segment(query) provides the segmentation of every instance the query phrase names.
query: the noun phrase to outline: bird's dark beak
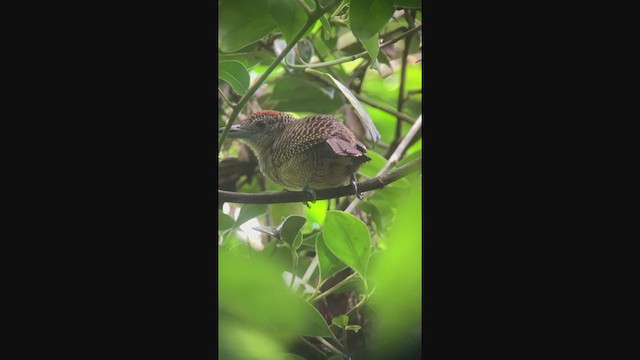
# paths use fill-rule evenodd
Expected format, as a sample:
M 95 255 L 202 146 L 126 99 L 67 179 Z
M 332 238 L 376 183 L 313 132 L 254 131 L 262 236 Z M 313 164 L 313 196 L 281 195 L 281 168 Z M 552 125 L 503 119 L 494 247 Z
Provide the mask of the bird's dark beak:
M 248 137 L 254 133 L 244 128 L 241 125 L 233 124 L 230 129 L 227 137 L 230 138 L 243 138 Z M 225 128 L 219 128 L 218 133 L 220 136 L 223 132 Z

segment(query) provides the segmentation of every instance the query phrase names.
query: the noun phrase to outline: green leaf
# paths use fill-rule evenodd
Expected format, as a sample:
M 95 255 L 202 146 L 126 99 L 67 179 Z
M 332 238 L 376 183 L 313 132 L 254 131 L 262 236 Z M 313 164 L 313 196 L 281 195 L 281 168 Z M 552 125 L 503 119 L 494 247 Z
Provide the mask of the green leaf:
M 327 200 L 318 200 L 314 203 L 310 203 L 309 208 L 305 209 L 307 219 L 312 223 L 315 222 L 322 226 L 325 220 L 329 201 Z
M 263 204 L 244 204 L 241 209 L 240 213 L 236 221 L 236 227 L 240 226 L 249 220 L 261 215 L 265 214 L 267 211 L 267 205 Z
M 379 171 L 383 168 L 387 161 L 383 156 L 374 151 L 369 151 L 366 155 L 372 159 L 372 160 L 364 164 L 359 170 L 359 172 L 371 178 L 376 177 Z
M 349 321 L 349 317 L 346 315 L 339 315 L 341 316 L 337 316 L 332 319 L 332 323 L 337 326 L 344 329 L 347 325 L 348 326 Z
M 364 223 L 353 215 L 340 211 L 329 211 L 326 218 L 323 233 L 323 238 L 327 246 L 336 257 L 359 273 L 362 278 L 366 278 L 366 273 L 371 248 L 369 231 Z
M 301 335 L 310 336 L 333 337 L 333 334 L 322 316 L 315 307 L 308 302 L 298 298 L 301 305 L 301 307 L 304 311 L 301 315 L 305 320 L 306 318 L 305 327 L 298 333 Z
M 317 336 L 331 336 L 331 332 L 322 317 L 312 305 L 290 292 L 283 280 L 277 265 L 260 257 L 244 258 L 220 250 L 218 269 L 218 305 L 221 316 L 227 314 L 256 329 L 268 329 L 270 335 L 284 338 L 293 339 L 296 335 Z
M 273 91 L 267 100 L 268 108 L 279 111 L 300 112 L 307 112 L 325 114 L 334 113 L 343 103 L 339 93 L 332 87 L 297 76 L 286 76 L 277 80 Z
M 286 42 L 290 42 L 298 31 L 303 28 L 307 20 L 307 16 L 301 5 L 296 0 L 268 0 L 268 5 L 269 11 L 279 30 L 282 32 Z
M 233 218 L 223 213 L 222 210 L 218 210 L 218 231 L 223 231 L 229 229 L 233 226 L 234 222 Z
M 243 0 L 219 0 L 218 31 L 218 45 L 221 50 L 225 52 L 233 52 L 242 48 L 259 40 L 270 33 L 277 27 L 272 17 L 267 15 L 269 12 L 267 1 Z
M 241 62 L 234 60 L 227 60 L 218 62 L 219 78 L 228 83 L 237 94 L 244 95 L 247 91 L 250 84 L 250 76 L 246 68 Z
M 303 241 L 302 240 L 300 231 L 306 222 L 306 218 L 302 216 L 295 215 L 288 216 L 278 228 L 280 235 L 282 240 L 295 248 L 294 244 L 296 243 L 298 234 L 300 234 L 300 238 L 299 242 Z
M 228 54 L 222 53 L 218 53 L 218 61 L 235 60 L 241 62 L 247 70 L 250 70 L 256 66 L 260 64 L 268 64 L 272 63 L 276 56 L 273 52 L 262 50 L 258 51 L 254 51 L 245 53 L 234 53 Z
M 346 86 L 329 74 L 316 71 L 309 69 L 312 72 L 329 77 L 339 89 L 347 99 L 354 108 L 356 113 L 361 121 L 363 125 L 367 130 L 367 138 L 375 143 L 380 139 L 380 135 L 377 130 L 371 118 L 367 112 L 362 105 Z
M 379 51 L 379 47 L 378 36 L 376 33 L 375 35 L 367 39 L 359 39 L 359 40 L 363 45 L 367 51 L 372 61 L 372 68 L 377 69 L 373 64 L 375 64 L 378 56 Z
M 403 159 L 399 161 L 397 166 L 401 166 L 411 161 L 422 157 L 422 150 L 419 150 L 415 152 L 405 156 Z
M 347 267 L 340 259 L 335 256 L 327 246 L 324 241 L 322 233 L 320 233 L 316 239 L 316 253 L 318 257 L 319 266 L 321 279 L 325 280 Z
M 355 36 L 361 39 L 368 39 L 375 35 L 391 18 L 395 10 L 392 1 L 388 0 L 351 0 L 349 11 L 349 21 L 351 29 Z

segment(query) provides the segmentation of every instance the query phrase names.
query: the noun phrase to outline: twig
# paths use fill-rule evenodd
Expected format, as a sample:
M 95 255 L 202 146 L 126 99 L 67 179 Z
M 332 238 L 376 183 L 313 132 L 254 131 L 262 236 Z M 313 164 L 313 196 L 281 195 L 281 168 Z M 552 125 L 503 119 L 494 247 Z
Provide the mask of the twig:
M 344 358 L 348 358 L 348 356 L 339 350 L 327 341 L 321 337 L 316 337 L 317 339 L 330 349 L 336 353 Z
M 223 202 L 238 203 L 268 204 L 281 203 L 290 203 L 312 201 L 310 194 L 304 191 L 292 191 L 269 193 L 241 193 L 218 190 L 219 201 Z M 421 169 L 421 158 L 418 158 L 398 168 L 393 171 L 359 183 L 357 185 L 359 192 L 365 192 L 381 188 L 411 173 Z M 316 198 L 318 200 L 330 199 L 349 195 L 353 195 L 353 187 L 350 185 L 340 187 L 315 190 Z
M 397 105 L 397 111 L 402 113 L 404 106 L 406 79 L 407 65 L 408 57 L 410 49 L 412 37 L 408 37 L 404 39 L 405 44 L 402 56 L 401 71 L 399 92 L 398 96 Z M 391 154 L 399 143 L 402 135 L 402 127 L 401 118 L 397 116 L 396 129 L 394 139 L 391 144 L 391 147 L 388 152 L 387 155 Z M 412 16 L 412 11 L 408 11 L 406 15 L 409 28 L 413 28 L 414 24 Z
M 228 121 L 219 139 L 218 150 L 218 155 L 222 148 L 224 141 L 227 137 L 231 127 L 242 109 L 253 95 L 266 79 L 281 62 L 282 60 L 303 36 L 309 28 L 311 28 L 319 18 L 321 16 L 326 12 L 329 7 L 333 5 L 336 1 L 333 1 L 325 7 L 321 7 L 317 6 L 309 16 L 304 26 L 298 31 L 289 44 L 285 48 L 276 58 L 273 62 L 262 75 L 250 88 L 244 96 L 240 100 L 230 116 Z
M 361 96 L 360 94 L 354 92 L 354 96 L 359 100 L 364 103 L 393 115 L 411 124 L 415 122 L 411 117 L 405 114 L 379 104 Z
M 218 90 L 220 94 L 227 103 L 233 108 L 236 106 L 238 105 L 234 103 L 229 100 L 225 95 L 223 91 L 219 88 L 218 89 Z
M 386 163 L 384 167 L 379 171 L 378 176 L 384 176 L 385 172 L 392 166 L 396 164 L 402 154 L 408 146 L 409 143 L 414 136 L 417 132 L 422 126 L 422 114 L 416 121 L 411 128 L 407 134 L 400 143 L 397 147 L 394 152 L 389 158 Z M 360 201 L 360 199 L 356 198 L 350 204 L 345 210 L 345 212 L 352 213 Z M 405 165 L 389 173 L 390 174 L 406 166 Z M 417 160 L 421 160 L 423 158 L 419 158 L 410 162 L 409 165 Z
M 303 0 L 298 0 L 298 2 L 302 7 L 307 15 L 309 15 L 313 12 L 312 11 Z
M 308 68 L 312 69 L 319 68 L 336 65 L 343 63 L 352 61 L 365 56 L 369 53 L 367 51 L 363 51 L 363 52 L 339 59 L 331 61 L 313 64 L 309 65 L 305 65 L 285 64 L 287 67 L 304 69 Z M 396 37 L 385 42 L 379 45 L 379 48 L 385 47 L 398 41 L 420 30 L 423 26 L 419 26 L 401 34 Z

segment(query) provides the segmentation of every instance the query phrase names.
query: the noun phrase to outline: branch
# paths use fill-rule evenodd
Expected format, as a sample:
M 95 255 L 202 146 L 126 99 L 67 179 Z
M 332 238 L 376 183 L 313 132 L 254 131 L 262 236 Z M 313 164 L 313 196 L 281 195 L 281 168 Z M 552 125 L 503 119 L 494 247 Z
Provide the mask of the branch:
M 241 193 L 218 190 L 219 200 L 220 202 L 264 204 L 305 202 L 312 200 L 307 192 L 301 191 L 287 191 L 272 193 Z M 422 162 L 420 157 L 386 174 L 358 183 L 358 192 L 364 192 L 379 189 L 412 173 L 421 169 Z M 316 200 L 330 199 L 349 195 L 353 195 L 353 187 L 350 185 L 340 187 L 315 190 Z
M 364 52 L 359 53 L 339 59 L 331 61 L 313 64 L 307 65 L 286 64 L 286 67 L 303 69 L 310 68 L 310 69 L 319 68 L 336 65 L 346 62 L 349 62 L 365 56 L 369 53 L 366 51 L 362 51 Z M 398 41 L 418 31 L 423 27 L 421 25 L 401 34 L 396 37 L 385 42 L 379 45 L 379 48 L 382 48 Z
M 422 114 L 412 126 L 407 134 L 400 143 L 396 149 L 387 161 L 384 167 L 379 171 L 378 176 L 384 176 L 385 172 L 392 166 L 397 163 L 401 156 L 407 148 L 409 143 L 411 139 L 417 132 L 422 126 Z M 345 210 L 345 212 L 353 214 L 353 212 L 360 201 L 361 200 L 356 197 Z
M 303 36 L 309 28 L 311 28 L 320 17 L 326 12 L 328 7 L 332 5 L 336 2 L 334 1 L 326 7 L 322 8 L 316 8 L 310 13 L 306 23 L 296 34 L 291 41 L 256 82 L 251 87 L 247 92 L 240 100 L 234 109 L 219 139 L 218 150 L 218 154 L 219 154 L 232 125 L 242 109 L 246 104 L 250 98 L 264 82 L 266 79 L 281 62 L 282 60 Z
M 404 105 L 406 81 L 406 77 L 408 57 L 411 44 L 412 37 L 408 37 L 404 40 L 405 44 L 402 56 L 401 68 L 400 83 L 399 93 L 398 97 L 397 106 L 397 111 L 402 112 Z M 391 154 L 399 143 L 402 135 L 402 127 L 401 118 L 397 117 L 395 136 L 387 155 Z M 413 28 L 414 24 L 412 16 L 412 11 L 406 12 L 407 23 L 408 21 L 409 28 Z
M 415 122 L 411 117 L 405 114 L 379 104 L 372 101 L 363 97 L 359 93 L 354 93 L 354 96 L 359 100 L 364 103 L 393 115 L 411 124 Z

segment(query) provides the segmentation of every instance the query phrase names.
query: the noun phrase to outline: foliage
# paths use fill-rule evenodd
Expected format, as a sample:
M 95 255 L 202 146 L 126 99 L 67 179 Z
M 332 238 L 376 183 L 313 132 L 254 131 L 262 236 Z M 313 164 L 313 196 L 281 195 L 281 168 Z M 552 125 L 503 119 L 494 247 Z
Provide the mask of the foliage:
M 353 359 L 399 358 L 400 354 L 414 355 L 419 351 L 421 324 L 421 173 L 413 173 L 367 195 L 352 211 L 344 211 L 355 197 L 317 201 L 311 204 L 224 204 L 218 213 L 219 272 L 219 356 L 225 359 Z M 343 121 L 369 148 L 367 155 L 373 159 L 361 168 L 358 175 L 364 179 L 376 177 L 385 166 L 391 153 L 409 130 L 411 123 L 400 120 L 385 108 L 403 113 L 415 121 L 421 114 L 421 29 L 411 32 L 421 21 L 421 2 L 411 0 L 219 0 L 218 71 L 220 127 L 262 109 L 279 110 L 300 117 L 312 114 L 330 114 Z M 281 187 L 254 170 L 251 175 L 235 173 L 219 179 L 219 187 L 241 192 L 282 191 Z M 237 141 L 220 144 L 219 157 L 255 167 L 255 161 Z M 397 166 L 422 156 L 422 142 L 419 135 L 402 154 Z M 398 41 L 380 46 L 399 36 Z

